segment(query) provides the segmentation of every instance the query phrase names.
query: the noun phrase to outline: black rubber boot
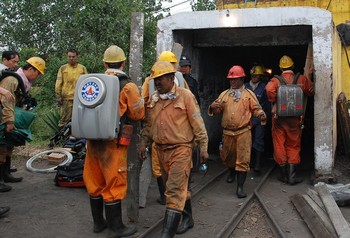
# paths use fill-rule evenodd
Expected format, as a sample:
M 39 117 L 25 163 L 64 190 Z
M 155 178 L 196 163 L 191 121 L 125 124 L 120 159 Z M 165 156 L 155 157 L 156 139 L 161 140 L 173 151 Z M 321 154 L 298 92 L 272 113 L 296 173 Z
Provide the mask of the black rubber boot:
M 288 184 L 288 175 L 287 168 L 287 164 L 281 164 L 280 166 L 279 164 L 280 175 L 279 180 L 282 182 L 286 184 L 287 182 Z
M 255 164 L 255 149 L 254 151 L 252 147 L 251 151 L 250 162 L 249 166 L 252 170 L 254 168 Z
M 158 187 L 160 195 L 160 196 L 157 200 L 158 203 L 162 205 L 165 205 L 166 203 L 165 192 L 165 188 L 164 184 L 163 179 L 162 177 L 158 177 L 157 180 Z
M 236 174 L 237 172 L 237 189 L 236 193 L 238 198 L 245 198 L 247 196 L 243 189 L 243 186 L 245 182 L 247 174 L 247 172 L 243 172 L 239 171 L 239 173 L 237 170 Z
M 261 172 L 261 161 L 263 156 L 263 152 L 257 151 L 255 151 L 255 160 L 254 169 L 253 169 L 256 174 L 260 174 Z
M 15 166 L 11 165 L 10 170 L 10 172 L 17 172 L 17 168 Z
M 288 164 L 288 184 L 290 185 L 294 185 L 302 182 L 302 179 L 301 179 L 297 177 L 296 176 L 296 166 L 298 165 L 292 164 Z
M 99 233 L 103 231 L 103 230 L 107 228 L 107 223 L 103 216 L 103 209 L 104 205 L 103 203 L 103 199 L 100 195 L 99 197 L 90 197 L 90 206 L 94 224 L 93 232 L 95 233 Z
M 227 183 L 231 183 L 235 181 L 236 173 L 235 168 L 229 168 L 229 172 L 228 176 L 226 180 Z
M 11 190 L 13 188 L 10 186 L 5 184 L 4 179 L 5 168 L 5 164 L 0 164 L 0 192 L 6 192 Z
M 23 177 L 13 177 L 10 172 L 11 162 L 11 157 L 7 156 L 6 159 L 4 174 L 4 181 L 9 183 L 13 183 L 20 182 L 23 180 Z
M 194 227 L 194 221 L 192 215 L 192 210 L 191 201 L 192 200 L 188 199 L 185 204 L 184 210 L 182 213 L 182 220 L 176 232 L 176 234 L 182 234 L 186 232 L 188 230 Z
M 9 211 L 10 209 L 10 207 L 0 207 L 0 216 L 6 215 Z
M 13 165 L 11 163 L 11 159 L 10 162 L 10 167 L 9 171 L 12 172 L 17 172 L 17 168 Z
M 172 238 L 174 237 L 178 227 L 181 217 L 181 212 L 170 209 L 166 209 L 165 217 L 164 219 L 163 228 L 161 236 L 161 238 Z
M 133 226 L 127 227 L 123 224 L 122 219 L 122 215 L 121 202 L 122 201 L 119 200 L 112 202 L 106 202 L 105 205 L 105 210 L 106 218 L 109 230 L 109 235 L 108 237 L 114 238 L 125 237 L 129 236 L 133 234 L 137 231 L 136 227 Z

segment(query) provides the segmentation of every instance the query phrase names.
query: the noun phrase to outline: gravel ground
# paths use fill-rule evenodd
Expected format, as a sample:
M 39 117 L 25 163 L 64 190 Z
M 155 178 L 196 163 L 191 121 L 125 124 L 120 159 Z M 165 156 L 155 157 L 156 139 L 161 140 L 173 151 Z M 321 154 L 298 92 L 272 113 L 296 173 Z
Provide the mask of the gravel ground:
M 250 209 L 238 225 L 235 231 L 234 232 L 232 237 L 248 238 L 259 237 L 269 238 L 273 238 L 275 237 L 270 228 L 266 220 L 266 215 L 262 208 L 258 202 L 253 202 L 250 207 Z
M 47 226 L 47 237 L 86 237 L 106 237 L 106 234 L 92 234 L 90 230 L 86 230 L 86 224 L 91 225 L 91 217 L 88 205 L 88 200 L 85 189 L 74 190 L 58 188 L 54 186 L 50 176 L 48 181 L 48 175 L 42 174 L 36 174 L 25 171 L 25 163 L 26 159 L 48 148 L 38 148 L 30 146 L 20 147 L 16 148 L 13 164 L 19 167 L 19 171 L 13 175 L 20 176 L 25 176 L 24 182 L 17 184 L 13 184 L 14 189 L 11 192 L 11 202 L 6 198 L 8 193 L 0 194 L 0 205 L 10 205 L 11 209 L 10 214 L 0 220 L 0 237 L 10 238 L 23 237 L 46 237 L 38 235 L 40 226 Z M 266 216 L 258 201 L 251 204 L 248 212 L 238 225 L 233 235 L 240 238 L 265 237 L 270 238 L 274 237 L 273 233 L 268 227 Z M 338 183 L 346 184 L 350 183 L 350 160 L 343 156 L 337 156 L 334 171 Z M 39 198 L 35 192 L 44 189 L 35 183 L 37 179 L 40 180 L 46 179 L 44 186 L 51 190 L 45 193 L 50 194 L 50 200 L 55 196 L 56 200 L 48 201 L 44 199 L 41 203 Z M 68 219 L 64 216 L 70 216 L 70 219 L 79 219 L 78 227 L 67 226 L 63 226 L 58 234 L 53 228 L 66 223 L 61 219 Z M 52 213 L 52 220 L 43 220 L 39 217 L 46 217 L 48 213 Z M 41 207 L 52 207 L 52 211 L 42 210 L 43 211 L 34 210 Z M 31 190 L 24 194 L 24 190 L 23 186 L 32 186 Z M 20 228 L 28 226 L 29 223 L 33 229 L 30 233 L 26 228 Z M 13 229 L 14 226 L 16 230 L 16 236 L 12 234 L 9 229 Z M 75 198 L 83 197 L 85 201 L 76 201 Z M 158 216 L 163 216 L 163 212 L 158 211 Z M 67 191 L 66 195 L 62 196 L 62 191 Z M 25 216 L 18 213 L 25 211 Z M 17 206 L 12 204 L 22 203 Z M 74 213 L 75 209 L 79 213 Z M 29 221 L 27 217 L 32 217 Z M 62 214 L 64 212 L 69 214 Z M 154 200 L 153 196 L 151 201 Z

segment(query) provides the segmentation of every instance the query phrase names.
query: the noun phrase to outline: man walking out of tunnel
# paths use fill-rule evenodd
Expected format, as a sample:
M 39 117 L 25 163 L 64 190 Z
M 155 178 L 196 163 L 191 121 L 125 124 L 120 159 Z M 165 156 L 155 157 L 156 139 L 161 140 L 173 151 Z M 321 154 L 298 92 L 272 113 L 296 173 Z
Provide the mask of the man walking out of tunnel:
M 201 161 L 205 162 L 208 157 L 207 149 L 208 145 L 208 138 L 205 126 L 199 110 L 198 104 L 193 94 L 188 90 L 180 87 L 174 83 L 175 68 L 168 61 L 157 61 L 152 68 L 151 77 L 154 81 L 157 90 L 153 93 L 147 104 L 147 113 L 145 125 L 142 131 L 139 153 L 141 159 L 146 159 L 146 148 L 153 141 L 155 145 L 153 153 L 157 153 L 158 158 L 161 165 L 163 179 L 166 186 L 166 211 L 163 225 L 162 238 L 174 237 L 175 233 L 183 233 L 194 226 L 194 222 L 192 216 L 192 209 L 190 195 L 188 188 L 189 177 L 192 163 L 191 156 L 194 143 L 199 144 Z M 182 214 L 182 222 L 179 227 L 181 216 Z
M 191 60 L 188 56 L 182 55 L 179 62 L 179 69 L 187 83 L 189 87 L 189 88 L 194 95 L 200 107 L 201 103 L 200 100 L 198 83 L 196 79 L 192 76 L 192 65 Z M 192 158 L 193 166 L 192 170 L 193 172 L 197 171 L 200 164 L 199 157 L 198 147 L 196 145 L 193 150 Z M 190 177 L 190 181 L 191 183 L 191 179 Z
M 241 66 L 235 65 L 229 71 L 227 77 L 230 81 L 230 88 L 222 92 L 216 100 L 209 106 L 208 115 L 211 116 L 223 113 L 221 124 L 223 128 L 222 142 L 223 146 L 220 156 L 225 166 L 229 168 L 229 175 L 227 179 L 227 183 L 233 183 L 237 174 L 237 188 L 236 193 L 238 198 L 242 198 L 246 197 L 243 187 L 249 167 L 250 161 L 252 140 L 251 131 L 251 119 L 252 115 L 260 119 L 262 124 L 266 124 L 266 115 L 262 109 L 254 93 L 250 90 L 244 87 L 245 72 Z
M 280 180 L 284 183 L 288 183 L 289 185 L 293 185 L 302 182 L 301 178 L 296 177 L 296 168 L 301 162 L 300 154 L 302 126 L 303 122 L 303 115 L 299 116 L 279 116 L 277 106 L 278 100 L 283 101 L 279 96 L 278 90 L 282 83 L 289 84 L 297 84 L 306 96 L 313 96 L 314 92 L 314 84 L 306 77 L 304 75 L 294 74 L 293 70 L 294 64 L 293 60 L 288 56 L 285 55 L 280 58 L 279 66 L 282 73 L 280 76 L 274 76 L 266 86 L 266 91 L 269 101 L 273 104 L 271 112 L 272 116 L 272 135 L 274 150 L 274 160 L 278 165 L 280 170 L 281 176 Z
M 151 163 L 152 171 L 153 175 L 157 180 L 158 189 L 160 194 L 160 198 L 157 198 L 157 202 L 162 205 L 166 205 L 165 197 L 164 192 L 165 194 L 165 188 L 158 159 L 157 154 L 153 152 L 155 144 L 153 143 L 150 147 Z M 142 90 L 141 94 L 146 104 L 150 97 L 156 90 L 154 80 L 150 77 L 146 77 L 144 82 L 142 86 Z M 163 51 L 159 56 L 158 60 L 166 61 L 172 64 L 175 70 L 176 65 L 178 61 L 175 54 L 170 51 Z M 190 89 L 183 76 L 181 72 L 175 72 L 174 82 L 180 87 L 183 87 L 187 89 Z M 140 195 L 140 207 L 145 207 L 146 203 L 146 199 L 147 191 L 149 184 L 142 181 L 140 186 L 144 191 Z M 142 166 L 141 174 L 145 168 L 146 170 L 146 166 Z M 150 181 L 149 179 L 145 181 Z
M 194 94 L 197 101 L 200 106 L 200 98 L 199 94 L 198 83 L 196 79 L 192 76 L 192 66 L 190 58 L 184 55 L 182 55 L 179 62 L 179 69 L 187 83 L 192 93 Z
M 90 204 L 94 225 L 93 231 L 96 233 L 102 232 L 108 225 L 110 238 L 130 236 L 136 232 L 136 228 L 132 226 L 127 227 L 123 224 L 122 217 L 122 213 L 121 200 L 125 199 L 127 188 L 127 146 L 117 138 L 113 140 L 87 140 L 87 149 L 84 167 L 84 180 L 90 199 Z M 105 50 L 103 61 L 106 70 L 105 74 L 110 75 L 118 76 L 120 84 L 119 105 L 119 114 L 121 118 L 126 117 L 134 121 L 143 120 L 145 113 L 144 104 L 137 86 L 130 80 L 122 70 L 125 66 L 125 62 L 126 58 L 123 50 L 115 44 Z M 103 218 L 103 206 L 105 202 L 105 212 L 107 223 Z
M 260 119 L 253 116 L 252 121 L 252 150 L 253 148 L 252 154 L 252 158 L 251 165 L 255 173 L 259 174 L 262 161 L 263 155 L 265 148 L 264 137 L 265 139 L 265 125 L 261 125 Z M 245 87 L 253 91 L 266 115 L 267 115 L 266 104 L 269 104 L 266 93 L 265 88 L 266 84 L 261 81 L 264 74 L 264 69 L 261 65 L 257 65 L 252 67 L 250 71 L 251 76 L 251 80 L 249 82 L 245 83 Z

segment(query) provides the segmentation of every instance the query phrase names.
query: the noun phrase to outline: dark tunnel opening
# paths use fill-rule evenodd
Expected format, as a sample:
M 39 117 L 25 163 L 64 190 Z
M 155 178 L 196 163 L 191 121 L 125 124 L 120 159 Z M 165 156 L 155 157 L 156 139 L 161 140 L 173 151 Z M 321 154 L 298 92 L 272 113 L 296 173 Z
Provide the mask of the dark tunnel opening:
M 287 29 L 276 27 L 272 30 L 270 26 L 264 29 L 250 28 L 246 28 L 238 30 L 226 29 L 220 31 L 210 32 L 200 31 L 201 38 L 198 42 L 198 32 L 181 31 L 177 32 L 176 37 L 179 43 L 183 45 L 183 53 L 192 58 L 192 73 L 198 81 L 201 101 L 201 112 L 206 125 L 209 137 L 209 153 L 218 153 L 218 148 L 222 133 L 219 116 L 209 117 L 207 114 L 208 105 L 216 99 L 221 92 L 229 88 L 229 82 L 226 78 L 229 69 L 234 65 L 239 65 L 244 68 L 246 75 L 246 81 L 250 81 L 250 70 L 253 65 L 262 65 L 267 69 L 271 69 L 271 74 L 267 77 L 268 79 L 281 72 L 279 68 L 279 59 L 284 55 L 290 56 L 294 62 L 294 72 L 298 72 L 303 73 L 309 43 L 312 42 L 311 31 L 311 26 L 300 26 Z M 314 102 L 312 96 L 308 100 L 302 137 L 301 153 L 302 163 L 306 167 L 313 166 L 314 156 L 314 119 L 313 106 Z M 273 150 L 271 134 L 271 123 L 266 126 L 266 135 L 265 139 L 266 143 L 265 155 L 269 158 L 273 156 Z M 274 34 L 273 39 L 283 39 L 282 42 L 274 41 L 269 42 L 270 37 L 269 32 Z M 298 36 L 290 37 L 291 32 L 302 34 L 304 38 L 298 38 Z M 232 35 L 232 46 L 228 43 Z M 241 39 L 237 34 L 242 35 Z M 206 35 L 208 39 L 203 39 Z

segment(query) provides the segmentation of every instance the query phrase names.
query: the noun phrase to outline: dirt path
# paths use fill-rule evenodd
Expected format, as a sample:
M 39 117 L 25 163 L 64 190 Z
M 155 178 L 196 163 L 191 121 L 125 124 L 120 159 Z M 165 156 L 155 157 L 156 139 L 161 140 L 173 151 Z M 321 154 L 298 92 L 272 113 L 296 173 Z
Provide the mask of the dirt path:
M 3 238 L 75 238 L 92 238 L 107 237 L 107 230 L 99 234 L 92 233 L 92 218 L 90 213 L 89 200 L 87 193 L 84 188 L 64 188 L 55 186 L 53 181 L 55 173 L 44 174 L 28 172 L 25 168 L 25 164 L 28 158 L 34 154 L 42 151 L 42 148 L 24 147 L 26 148 L 17 148 L 15 157 L 13 163 L 17 166 L 18 170 L 14 175 L 24 177 L 23 182 L 10 184 L 13 188 L 10 192 L 4 193 L 0 193 L 0 206 L 10 206 L 11 210 L 8 215 L 0 218 L 0 237 Z M 153 225 L 164 216 L 165 207 L 160 205 L 156 201 L 158 194 L 156 181 L 153 177 L 149 189 L 146 208 L 140 210 L 140 220 L 136 224 L 138 231 L 133 237 L 137 237 L 148 228 Z M 238 226 L 240 237 L 249 237 L 253 232 L 255 237 L 259 237 L 259 234 L 266 234 L 266 226 L 257 220 L 263 215 L 258 207 L 249 213 L 247 218 Z M 340 182 L 348 182 L 349 170 L 341 171 L 337 171 L 337 177 L 343 178 Z M 201 226 L 200 220 L 206 221 L 207 217 L 198 217 L 199 212 L 194 211 L 194 216 L 198 226 Z M 350 222 L 350 208 L 341 209 L 346 217 Z M 128 224 L 128 220 L 126 216 L 125 202 L 123 202 L 123 217 L 124 223 Z M 275 198 L 274 192 L 272 192 L 266 195 Z M 191 237 L 190 232 L 181 236 L 183 237 Z M 287 237 L 293 237 L 293 230 L 291 230 Z M 215 203 L 220 203 L 220 197 L 216 197 Z M 202 226 L 203 229 L 210 229 L 210 226 Z M 285 186 L 286 190 L 290 186 Z M 299 188 L 294 186 L 293 189 Z

